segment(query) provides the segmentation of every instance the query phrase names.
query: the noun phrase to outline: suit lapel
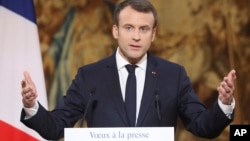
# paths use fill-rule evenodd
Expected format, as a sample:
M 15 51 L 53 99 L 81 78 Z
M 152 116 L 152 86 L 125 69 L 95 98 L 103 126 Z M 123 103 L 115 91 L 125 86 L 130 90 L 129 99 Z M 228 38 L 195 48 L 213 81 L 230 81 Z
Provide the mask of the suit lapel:
M 117 110 L 124 122 L 126 126 L 129 126 L 129 123 L 127 115 L 125 109 L 124 101 L 123 100 L 121 90 L 119 81 L 119 77 L 117 69 L 117 67 L 115 59 L 115 55 L 112 55 L 106 66 L 106 82 L 110 84 L 106 85 L 111 87 L 108 88 L 106 88 L 112 91 L 110 92 L 117 109 Z
M 142 98 L 141 103 L 139 114 L 137 122 L 137 126 L 141 126 L 145 117 L 147 114 L 149 107 L 152 102 L 154 102 L 155 97 L 156 85 L 158 78 L 157 71 L 158 73 L 157 66 L 157 65 L 153 57 L 148 54 L 147 67 L 146 72 L 146 76 L 144 89 Z
M 154 102 L 155 96 L 156 85 L 158 78 L 157 72 L 158 72 L 157 68 L 157 64 L 154 58 L 154 57 L 149 54 L 148 55 L 146 74 L 145 84 L 142 98 L 141 103 L 139 114 L 137 122 L 137 126 L 141 126 L 145 117 L 147 114 L 149 107 L 152 102 Z M 122 96 L 119 80 L 119 76 L 118 74 L 117 67 L 115 59 L 115 54 L 113 54 L 109 59 L 107 62 L 106 69 L 105 68 L 106 74 L 105 72 L 106 76 L 105 78 L 107 83 L 110 83 L 106 86 L 110 86 L 107 89 L 111 90 L 111 95 L 116 106 L 117 110 L 121 117 L 121 118 L 126 126 L 129 126 L 129 123 L 125 108 L 124 102 Z

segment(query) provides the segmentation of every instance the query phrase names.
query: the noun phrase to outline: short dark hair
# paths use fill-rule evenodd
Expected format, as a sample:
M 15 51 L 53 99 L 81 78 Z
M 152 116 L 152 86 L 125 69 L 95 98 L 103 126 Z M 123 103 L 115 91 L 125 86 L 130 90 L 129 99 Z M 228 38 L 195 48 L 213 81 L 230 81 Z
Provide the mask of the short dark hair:
M 119 15 L 122 9 L 123 10 L 125 7 L 130 6 L 135 10 L 141 12 L 148 13 L 152 12 L 152 13 L 154 17 L 154 21 L 155 19 L 153 27 L 155 28 L 157 25 L 158 21 L 157 12 L 153 5 L 147 0 L 124 0 L 124 1 L 118 4 L 114 10 L 114 24 L 118 26 L 119 24 Z

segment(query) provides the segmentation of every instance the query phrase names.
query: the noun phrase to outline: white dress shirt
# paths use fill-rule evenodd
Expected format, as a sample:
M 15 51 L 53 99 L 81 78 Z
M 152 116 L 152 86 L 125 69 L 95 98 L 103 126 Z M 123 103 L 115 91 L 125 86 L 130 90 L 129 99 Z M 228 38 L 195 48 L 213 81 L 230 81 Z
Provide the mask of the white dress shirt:
M 135 68 L 136 81 L 136 91 L 137 89 L 136 94 L 136 119 L 138 118 L 141 101 L 144 88 L 146 72 L 147 58 L 147 54 L 145 54 L 141 60 L 136 64 L 135 65 L 139 66 Z M 122 93 L 123 100 L 125 101 L 125 95 L 126 83 L 128 75 L 128 72 L 125 66 L 130 63 L 122 57 L 119 53 L 119 46 L 116 53 L 116 58 L 118 73 L 119 75 L 120 85 Z

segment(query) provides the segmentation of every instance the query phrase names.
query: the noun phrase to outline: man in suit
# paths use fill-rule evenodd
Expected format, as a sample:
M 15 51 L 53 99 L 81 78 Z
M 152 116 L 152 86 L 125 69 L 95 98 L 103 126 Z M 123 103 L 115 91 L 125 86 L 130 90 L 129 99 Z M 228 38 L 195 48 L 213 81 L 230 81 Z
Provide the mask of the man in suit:
M 179 65 L 159 58 L 147 52 L 155 38 L 157 22 L 157 14 L 155 9 L 149 1 L 145 0 L 126 0 L 117 5 L 114 15 L 113 36 L 118 42 L 118 47 L 114 54 L 95 63 L 84 66 L 79 69 L 66 94 L 59 102 L 53 111 L 47 111 L 43 107 L 36 99 L 38 93 L 32 80 L 28 72 L 24 71 L 24 79 L 22 82 L 22 92 L 24 108 L 21 114 L 21 121 L 27 126 L 35 130 L 42 136 L 47 139 L 58 139 L 64 137 L 64 127 L 73 127 L 78 120 L 84 117 L 89 127 L 150 127 L 169 126 L 176 127 L 177 123 L 177 117 L 181 118 L 187 130 L 200 137 L 209 138 L 217 137 L 223 130 L 233 119 L 233 114 L 235 102 L 233 97 L 234 87 L 234 82 L 236 78 L 235 70 L 231 70 L 218 87 L 218 99 L 209 110 L 200 101 L 194 91 L 191 83 L 183 67 Z M 136 97 L 131 98 L 133 103 L 127 106 L 127 92 L 126 88 L 127 78 L 130 75 L 126 68 L 128 63 L 134 67 L 133 85 Z

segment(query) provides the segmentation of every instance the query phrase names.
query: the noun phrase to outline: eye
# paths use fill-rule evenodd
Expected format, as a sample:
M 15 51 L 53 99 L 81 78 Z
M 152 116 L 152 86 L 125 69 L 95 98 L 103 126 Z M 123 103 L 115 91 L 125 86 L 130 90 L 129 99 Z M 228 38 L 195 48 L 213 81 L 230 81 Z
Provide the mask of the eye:
M 132 31 L 133 29 L 133 27 L 128 25 L 124 27 L 126 28 L 125 29 L 129 31 Z
M 149 27 L 141 27 L 140 30 L 142 32 L 147 32 L 149 29 Z

